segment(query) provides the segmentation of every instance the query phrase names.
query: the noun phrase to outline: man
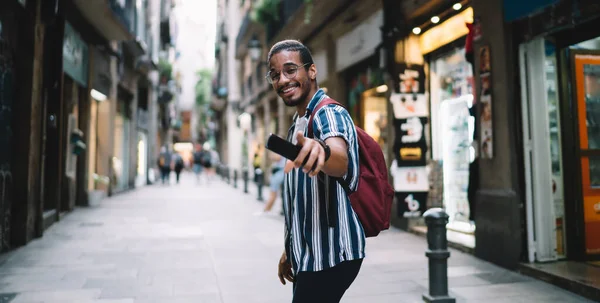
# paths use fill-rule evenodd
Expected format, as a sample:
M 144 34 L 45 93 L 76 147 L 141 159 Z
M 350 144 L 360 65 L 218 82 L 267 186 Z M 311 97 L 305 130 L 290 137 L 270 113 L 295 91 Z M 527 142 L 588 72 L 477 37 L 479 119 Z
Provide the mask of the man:
M 285 249 L 281 257 L 278 268 L 279 279 L 284 285 L 286 280 L 294 283 L 293 303 L 339 302 L 358 274 L 365 254 L 365 237 L 363 229 L 345 191 L 337 182 L 322 183 L 323 175 L 346 178 L 351 190 L 356 190 L 359 173 L 358 146 L 356 130 L 349 114 L 343 107 L 336 105 L 327 105 L 315 113 L 313 123 L 314 139 L 308 138 L 307 125 L 313 109 L 328 96 L 319 88 L 316 81 L 317 69 L 309 49 L 298 41 L 286 40 L 273 45 L 268 55 L 269 70 L 266 79 L 287 106 L 296 107 L 293 126 L 289 130 L 287 140 L 302 146 L 299 156 L 293 161 L 288 161 L 285 167 L 284 194 L 285 232 Z M 328 211 L 335 211 L 335 223 L 328 222 Z M 328 209 L 330 204 L 336 209 Z M 324 190 L 329 185 L 330 191 Z

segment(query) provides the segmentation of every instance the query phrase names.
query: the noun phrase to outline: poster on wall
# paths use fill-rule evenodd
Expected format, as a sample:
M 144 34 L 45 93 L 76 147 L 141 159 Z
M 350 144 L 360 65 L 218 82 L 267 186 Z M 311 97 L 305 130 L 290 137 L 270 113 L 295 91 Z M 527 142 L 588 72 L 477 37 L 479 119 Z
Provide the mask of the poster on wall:
M 428 100 L 426 94 L 401 94 L 393 93 L 390 97 L 390 101 L 393 105 L 394 117 L 397 119 L 406 119 L 412 117 L 428 117 Z
M 482 159 L 493 159 L 493 146 L 492 103 L 492 92 L 491 69 L 491 57 L 489 44 L 480 48 L 479 53 L 479 64 L 481 89 L 480 90 L 480 102 L 479 106 L 480 110 L 480 155 Z
M 422 65 L 401 63 L 397 63 L 395 67 L 396 74 L 398 78 L 395 82 L 396 87 L 394 91 L 397 93 L 408 94 L 421 94 L 425 93 L 425 79 L 424 66 Z

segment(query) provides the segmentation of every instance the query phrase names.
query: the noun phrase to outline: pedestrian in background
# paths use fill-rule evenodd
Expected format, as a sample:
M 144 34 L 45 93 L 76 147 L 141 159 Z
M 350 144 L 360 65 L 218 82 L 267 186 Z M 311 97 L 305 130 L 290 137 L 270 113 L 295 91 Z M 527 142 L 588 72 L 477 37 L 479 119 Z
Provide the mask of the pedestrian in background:
M 326 105 L 313 115 L 312 111 L 328 96 L 317 85 L 317 68 L 307 47 L 295 40 L 286 40 L 274 44 L 268 55 L 268 69 L 267 80 L 286 105 L 297 109 L 292 126 L 288 131 L 287 140 L 302 147 L 295 161 L 288 161 L 285 166 L 284 191 L 285 234 L 284 251 L 278 264 L 278 276 L 282 283 L 293 282 L 293 303 L 339 302 L 359 273 L 365 253 L 365 233 L 357 215 L 352 208 L 349 197 L 339 182 L 328 182 L 329 177 L 344 178 L 351 192 L 356 190 L 359 176 L 358 141 L 355 126 L 347 110 L 336 104 Z M 313 138 L 308 138 L 308 120 L 313 116 Z
M 200 144 L 196 144 L 195 150 L 193 154 L 193 171 L 196 176 L 196 180 L 198 184 L 200 181 L 200 177 L 203 171 L 203 164 L 202 166 L 203 154 L 202 145 Z
M 174 162 L 173 160 L 175 175 L 176 173 L 176 183 L 179 184 L 180 179 L 180 175 L 185 165 L 184 166 L 184 161 L 181 155 L 177 153 L 176 153 L 174 157 Z
M 162 184 L 167 184 L 167 186 L 170 182 L 171 164 L 171 155 L 167 147 L 163 146 L 159 155 L 157 163 L 160 171 Z
M 275 161 L 274 165 L 271 171 L 271 175 L 269 187 L 270 189 L 270 195 L 265 205 L 264 209 L 255 215 L 261 215 L 270 213 L 274 205 L 282 186 L 284 178 L 284 170 L 286 159 L 275 153 L 270 153 L 271 158 Z

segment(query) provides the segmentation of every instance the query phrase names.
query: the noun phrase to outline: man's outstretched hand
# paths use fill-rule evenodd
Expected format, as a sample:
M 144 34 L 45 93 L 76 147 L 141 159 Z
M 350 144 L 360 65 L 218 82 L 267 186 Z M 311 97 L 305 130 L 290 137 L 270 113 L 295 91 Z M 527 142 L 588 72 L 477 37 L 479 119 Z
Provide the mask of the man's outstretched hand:
M 325 161 L 325 151 L 321 145 L 316 141 L 312 139 L 304 137 L 303 132 L 297 132 L 296 136 L 297 144 L 302 147 L 298 155 L 294 161 L 287 161 L 284 171 L 285 173 L 289 173 L 294 168 L 301 168 L 305 174 L 309 174 L 310 178 L 316 176 L 323 168 Z

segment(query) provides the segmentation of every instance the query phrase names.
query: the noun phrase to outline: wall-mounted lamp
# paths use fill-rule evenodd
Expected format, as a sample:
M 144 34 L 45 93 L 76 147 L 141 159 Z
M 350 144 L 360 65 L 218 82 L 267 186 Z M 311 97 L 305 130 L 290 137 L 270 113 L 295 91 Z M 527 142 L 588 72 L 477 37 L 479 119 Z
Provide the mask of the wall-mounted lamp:
M 384 93 L 388 91 L 388 86 L 386 85 L 381 85 L 376 88 L 376 92 L 379 93 Z
M 238 118 L 239 119 L 240 127 L 242 130 L 246 131 L 250 130 L 251 126 L 252 118 L 250 114 L 246 112 L 240 114 Z
M 431 18 L 431 22 L 435 24 L 439 23 L 440 19 L 438 16 L 434 16 L 432 17 Z
M 90 93 L 91 97 L 96 100 L 100 102 L 105 101 L 107 98 L 107 96 L 100 92 L 94 89 L 92 89 Z
M 453 9 L 458 11 L 459 10 L 462 8 L 462 4 L 461 3 L 457 3 L 453 5 Z
M 412 32 L 416 35 L 419 35 L 421 32 L 421 28 L 417 27 L 413 28 Z

